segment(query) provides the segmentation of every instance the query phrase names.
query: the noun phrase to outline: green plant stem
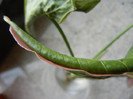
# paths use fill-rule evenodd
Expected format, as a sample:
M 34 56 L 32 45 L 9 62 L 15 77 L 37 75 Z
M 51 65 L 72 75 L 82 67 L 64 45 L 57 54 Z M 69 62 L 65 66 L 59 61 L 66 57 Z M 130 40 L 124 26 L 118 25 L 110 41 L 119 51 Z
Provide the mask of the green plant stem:
M 53 19 L 49 17 L 48 17 L 54 24 L 58 30 L 62 37 L 69 51 L 70 55 L 74 57 L 74 53 L 73 52 L 67 39 L 64 32 L 63 31 L 59 24 Z
M 108 48 L 117 40 L 128 31 L 132 28 L 133 28 L 133 24 L 131 25 L 122 32 L 110 42 L 99 52 L 92 58 L 96 60 L 99 59 L 102 55 L 107 49 Z
M 48 16 L 47 16 L 54 24 L 58 30 L 62 37 L 69 51 L 70 55 L 74 57 L 74 55 L 69 43 L 66 36 L 65 35 L 65 34 L 59 24 L 53 19 Z M 79 78 L 79 76 L 71 72 L 68 72 L 66 75 L 66 79 L 68 80 L 72 80 L 76 78 Z

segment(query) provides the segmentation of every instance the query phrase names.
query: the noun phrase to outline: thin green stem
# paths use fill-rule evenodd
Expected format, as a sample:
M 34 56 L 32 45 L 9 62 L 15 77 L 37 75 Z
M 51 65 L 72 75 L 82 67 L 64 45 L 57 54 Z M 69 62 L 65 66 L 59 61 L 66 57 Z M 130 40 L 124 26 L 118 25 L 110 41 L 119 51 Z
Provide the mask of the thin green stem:
M 59 24 L 53 19 L 49 17 L 48 17 L 54 24 L 58 30 L 62 37 L 69 51 L 70 55 L 74 57 L 74 55 L 69 43 L 66 36 L 65 35 L 65 34 Z
M 96 59 L 96 60 L 100 58 L 107 49 L 108 48 L 117 40 L 128 31 L 132 28 L 133 28 L 133 24 L 131 25 L 122 32 L 115 38 L 110 42 L 99 52 L 92 58 L 95 59 Z
M 74 57 L 74 55 L 69 43 L 66 36 L 65 35 L 65 34 L 59 24 L 53 19 L 48 16 L 47 16 L 54 24 L 58 30 L 62 37 L 69 51 L 70 55 Z M 76 78 L 79 78 L 79 76 L 71 72 L 70 72 L 66 74 L 67 79 L 66 77 L 67 80 L 72 80 Z

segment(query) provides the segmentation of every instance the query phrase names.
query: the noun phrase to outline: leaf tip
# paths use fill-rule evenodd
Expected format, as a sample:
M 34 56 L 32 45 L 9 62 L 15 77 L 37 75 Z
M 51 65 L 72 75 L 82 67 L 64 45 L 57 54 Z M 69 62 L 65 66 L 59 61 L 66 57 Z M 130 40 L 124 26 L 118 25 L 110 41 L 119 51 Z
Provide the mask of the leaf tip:
M 9 20 L 10 22 L 10 18 L 6 16 L 3 16 L 4 21 L 8 22 Z

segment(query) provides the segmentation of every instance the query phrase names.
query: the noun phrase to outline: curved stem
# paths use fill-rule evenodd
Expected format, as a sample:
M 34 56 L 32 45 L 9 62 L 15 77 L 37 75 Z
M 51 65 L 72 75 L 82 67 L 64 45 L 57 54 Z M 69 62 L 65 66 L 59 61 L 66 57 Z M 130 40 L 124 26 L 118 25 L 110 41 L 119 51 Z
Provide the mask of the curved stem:
M 117 40 L 128 31 L 132 28 L 133 28 L 133 24 L 131 25 L 122 32 L 110 42 L 99 52 L 93 57 L 93 59 L 97 59 L 96 60 L 100 58 L 101 58 L 101 57 L 103 54 L 107 49 L 108 48 Z
M 66 36 L 65 35 L 65 34 L 60 26 L 54 19 L 47 16 L 54 24 L 58 30 L 62 37 L 69 51 L 70 55 L 74 57 L 74 54 L 71 48 Z

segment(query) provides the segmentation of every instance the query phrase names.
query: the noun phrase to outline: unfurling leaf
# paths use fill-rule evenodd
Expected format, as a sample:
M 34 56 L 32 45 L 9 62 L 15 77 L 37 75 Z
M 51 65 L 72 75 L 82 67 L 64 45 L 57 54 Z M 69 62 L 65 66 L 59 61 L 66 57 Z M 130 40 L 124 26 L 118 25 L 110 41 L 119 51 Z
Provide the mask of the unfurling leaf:
M 95 7 L 100 0 L 25 0 L 25 25 L 27 32 L 32 32 L 29 30 L 33 30 L 32 23 L 33 25 L 34 21 L 38 16 L 45 15 L 49 16 L 49 17 L 54 19 L 59 23 L 63 22 L 70 13 L 74 11 L 80 11 L 87 12 L 91 10 L 91 9 Z
M 66 18 L 68 14 L 76 10 L 79 11 L 87 12 L 91 10 L 93 8 L 98 4 L 100 0 L 25 0 L 25 9 L 26 21 L 30 20 L 31 17 L 35 17 L 41 14 L 45 14 L 53 18 L 58 22 L 60 23 L 61 22 Z

